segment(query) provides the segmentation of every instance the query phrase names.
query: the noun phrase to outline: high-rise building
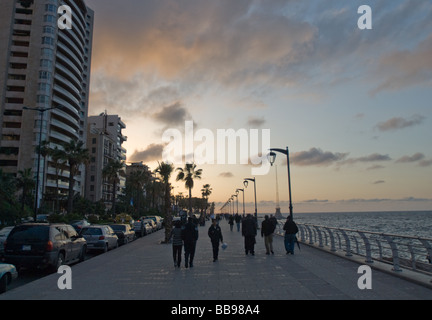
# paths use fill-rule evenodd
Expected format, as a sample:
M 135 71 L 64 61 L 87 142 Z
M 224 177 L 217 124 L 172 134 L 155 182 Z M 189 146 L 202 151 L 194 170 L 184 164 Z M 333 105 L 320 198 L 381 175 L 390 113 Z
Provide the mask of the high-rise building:
M 36 193 L 38 206 L 43 194 L 52 195 L 57 192 L 57 185 L 61 194 L 67 194 L 69 170 L 58 171 L 50 156 L 41 155 L 36 151 L 40 141 L 47 141 L 51 148 L 62 148 L 60 144 L 74 140 L 86 141 L 92 43 L 94 12 L 81 0 L 0 0 L 0 168 L 5 172 L 17 174 L 19 170 L 31 168 L 35 175 L 38 186 Z M 84 186 L 84 165 L 80 173 L 76 175 L 75 191 L 82 194 Z M 60 21 L 70 23 L 61 25 Z
M 86 198 L 94 202 L 100 200 L 104 201 L 107 208 L 111 208 L 113 186 L 111 182 L 103 176 L 102 172 L 105 166 L 111 161 L 126 162 L 126 149 L 121 145 L 128 139 L 121 131 L 127 127 L 118 115 L 109 115 L 105 112 L 97 116 L 89 116 L 88 121 L 87 146 L 90 153 L 90 163 L 88 163 L 86 173 L 86 190 L 85 194 Z M 119 180 L 117 184 L 116 197 L 120 195 L 125 185 L 126 175 L 126 165 L 119 173 Z

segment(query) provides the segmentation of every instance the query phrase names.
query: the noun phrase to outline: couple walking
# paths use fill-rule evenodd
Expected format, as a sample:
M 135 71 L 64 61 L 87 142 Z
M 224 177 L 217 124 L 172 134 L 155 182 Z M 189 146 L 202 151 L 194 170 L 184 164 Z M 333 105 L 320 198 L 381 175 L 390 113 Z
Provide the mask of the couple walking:
M 184 243 L 185 255 L 185 268 L 193 267 L 193 262 L 195 253 L 196 243 L 198 239 L 198 226 L 194 223 L 192 218 L 189 218 L 187 223 L 182 227 L 181 221 L 177 221 L 174 223 L 174 227 L 171 232 L 170 239 L 173 239 L 172 243 L 173 253 L 174 266 L 180 268 L 181 262 L 182 247 Z
M 182 247 L 184 243 L 185 255 L 185 268 L 192 267 L 195 254 L 196 242 L 198 239 L 198 226 L 194 223 L 192 218 L 189 218 L 187 223 L 182 227 L 181 221 L 176 221 L 170 236 L 173 240 L 172 242 L 174 266 L 180 268 L 181 262 Z M 223 238 L 220 226 L 217 223 L 216 219 L 212 219 L 212 224 L 209 229 L 208 232 L 212 245 L 213 251 L 213 262 L 217 261 L 219 250 L 219 243 L 223 243 Z
M 273 249 L 273 233 L 275 229 L 277 224 L 277 220 L 273 216 L 269 218 L 267 214 L 261 226 L 261 235 L 264 239 L 266 250 L 266 255 L 274 254 Z M 298 228 L 295 222 L 293 221 L 292 216 L 288 216 L 283 228 L 285 230 L 284 241 L 284 245 L 286 250 L 286 254 L 294 254 L 294 246 L 296 241 L 296 235 L 298 232 Z

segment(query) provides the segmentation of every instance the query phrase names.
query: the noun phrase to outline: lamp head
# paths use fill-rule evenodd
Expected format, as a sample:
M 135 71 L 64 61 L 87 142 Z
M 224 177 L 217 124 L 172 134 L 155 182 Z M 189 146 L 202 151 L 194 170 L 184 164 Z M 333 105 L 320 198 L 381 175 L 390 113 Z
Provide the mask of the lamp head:
M 276 158 L 276 153 L 272 151 L 267 155 L 267 157 L 271 165 L 272 167 L 274 163 Z

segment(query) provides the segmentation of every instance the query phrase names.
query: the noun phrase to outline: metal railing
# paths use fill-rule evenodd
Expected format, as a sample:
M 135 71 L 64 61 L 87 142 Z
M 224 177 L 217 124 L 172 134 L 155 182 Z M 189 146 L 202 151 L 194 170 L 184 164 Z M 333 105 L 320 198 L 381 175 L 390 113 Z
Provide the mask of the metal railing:
M 303 224 L 297 223 L 299 230 L 297 237 L 300 242 L 312 245 L 327 249 L 333 252 L 341 252 L 348 256 L 357 255 L 365 258 L 365 262 L 370 263 L 377 261 L 388 263 L 393 265 L 393 271 L 400 272 L 404 268 L 428 274 L 432 274 L 432 239 L 428 238 L 415 237 L 366 231 L 307 224 Z M 280 235 L 284 236 L 283 223 L 279 222 L 275 232 Z

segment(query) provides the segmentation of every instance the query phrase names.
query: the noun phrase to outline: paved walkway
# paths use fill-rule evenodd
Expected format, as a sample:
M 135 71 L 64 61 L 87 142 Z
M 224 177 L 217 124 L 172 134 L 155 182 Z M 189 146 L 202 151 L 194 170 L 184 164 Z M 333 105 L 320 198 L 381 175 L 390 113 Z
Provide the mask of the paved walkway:
M 359 290 L 357 283 L 360 276 L 357 272 L 359 264 L 305 245 L 293 255 L 286 255 L 282 237 L 274 236 L 274 255 L 266 255 L 262 237 L 257 235 L 256 256 L 245 256 L 242 235 L 235 230 L 231 232 L 226 221 L 220 221 L 224 238 L 229 248 L 220 252 L 218 261 L 213 263 L 210 240 L 207 235 L 209 223 L 204 227 L 199 227 L 199 236 L 194 267 L 185 270 L 183 260 L 181 270 L 173 267 L 171 245 L 159 244 L 165 235 L 163 230 L 96 257 L 72 267 L 72 290 L 59 290 L 57 284 L 60 274 L 53 274 L 0 295 L 0 300 L 11 299 L 38 299 L 71 300 L 75 299 L 158 300 L 280 300 L 303 299 L 311 300 L 330 299 L 432 299 L 432 290 L 416 284 L 376 270 L 372 270 L 372 289 Z

